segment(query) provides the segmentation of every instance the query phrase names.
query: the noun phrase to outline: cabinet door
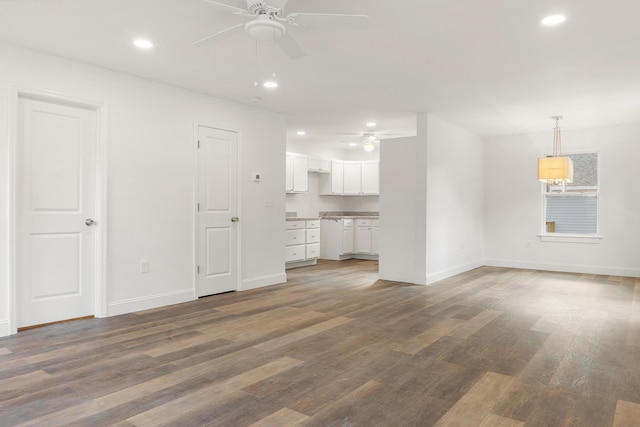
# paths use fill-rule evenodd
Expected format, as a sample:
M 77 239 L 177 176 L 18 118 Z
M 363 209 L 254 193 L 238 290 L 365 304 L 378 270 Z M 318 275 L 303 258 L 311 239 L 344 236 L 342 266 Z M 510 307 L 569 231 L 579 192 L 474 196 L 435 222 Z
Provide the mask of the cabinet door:
M 344 163 L 344 195 L 357 195 L 361 193 L 361 162 L 357 161 L 349 161 Z
M 285 188 L 286 192 L 292 192 L 293 190 L 293 154 L 286 153 L 286 183 Z
M 375 195 L 379 194 L 379 161 L 362 161 L 362 194 L 369 195 Z
M 344 190 L 343 186 L 344 180 L 344 162 L 340 161 L 333 160 L 331 164 L 331 193 L 340 195 L 344 194 Z
M 307 156 L 295 154 L 293 158 L 293 192 L 304 192 L 308 191 L 308 160 Z
M 371 226 L 367 226 L 363 227 L 356 227 L 355 246 L 355 252 L 360 253 L 371 253 L 372 243 Z
M 327 173 L 331 171 L 331 162 L 328 160 L 320 159 L 319 162 L 319 169 L 317 169 L 321 172 Z
M 346 254 L 353 253 L 354 243 L 354 229 L 351 227 L 344 227 L 343 229 L 342 250 L 341 254 Z
M 372 228 L 371 241 L 371 250 L 372 254 L 379 254 L 379 227 L 374 227 Z

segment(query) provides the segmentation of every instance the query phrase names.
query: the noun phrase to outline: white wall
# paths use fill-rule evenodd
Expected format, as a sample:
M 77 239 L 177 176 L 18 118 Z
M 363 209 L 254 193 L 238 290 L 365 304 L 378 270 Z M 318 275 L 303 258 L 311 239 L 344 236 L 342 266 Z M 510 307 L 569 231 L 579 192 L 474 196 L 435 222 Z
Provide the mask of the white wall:
M 551 130 L 544 133 L 487 138 L 485 145 L 485 252 L 488 265 L 632 276 L 640 277 L 640 258 L 638 254 L 638 237 L 640 233 L 640 193 L 637 188 L 640 181 L 640 171 L 637 160 L 640 156 L 640 125 L 603 128 L 571 131 L 562 129 L 562 152 L 598 150 L 600 158 L 600 181 L 599 226 L 603 239 L 598 244 L 556 242 L 541 242 L 538 236 L 541 230 L 542 212 L 541 185 L 536 179 L 537 158 L 551 151 L 553 139 Z
M 0 113 L 0 232 L 0 336 L 7 333 L 9 265 L 8 241 L 9 225 L 9 129 L 16 116 L 11 109 L 14 88 L 46 90 L 72 97 L 101 102 L 107 106 L 106 124 L 108 151 L 108 214 L 107 293 L 108 313 L 115 314 L 193 298 L 194 122 L 198 120 L 238 130 L 240 134 L 241 199 L 241 275 L 243 288 L 268 285 L 286 280 L 283 255 L 284 237 L 282 232 L 285 207 L 284 185 L 286 124 L 283 116 L 64 59 L 6 45 L 0 44 Z M 150 259 L 151 273 L 139 275 L 140 259 Z M 261 171 L 261 183 L 251 182 L 251 171 Z M 264 207 L 264 199 L 271 199 L 274 207 Z
M 413 138 L 402 138 L 383 142 L 381 152 L 381 180 L 380 213 L 381 217 L 379 274 L 381 279 L 423 284 L 431 283 L 483 265 L 483 143 L 480 137 L 430 114 L 419 114 L 417 118 L 417 136 Z
M 386 280 L 426 284 L 426 270 L 423 265 L 426 260 L 426 234 L 425 230 L 426 200 L 419 197 L 422 193 L 426 199 L 426 179 L 418 181 L 418 169 L 426 164 L 426 159 L 422 159 L 417 156 L 419 143 L 426 144 L 426 140 L 420 141 L 420 136 L 385 140 L 381 144 L 380 179 L 380 223 L 379 246 L 379 278 Z M 423 233 L 416 232 L 422 222 Z
M 480 137 L 466 130 L 451 124 L 433 115 L 428 115 L 427 146 L 427 282 L 431 283 L 483 265 L 484 234 L 483 227 L 484 188 L 483 141 Z

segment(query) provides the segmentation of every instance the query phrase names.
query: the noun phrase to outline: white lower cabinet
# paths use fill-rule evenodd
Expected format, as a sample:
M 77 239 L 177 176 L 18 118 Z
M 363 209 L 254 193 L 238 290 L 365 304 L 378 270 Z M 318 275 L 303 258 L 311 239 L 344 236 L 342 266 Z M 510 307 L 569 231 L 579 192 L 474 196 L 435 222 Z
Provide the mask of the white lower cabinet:
M 377 241 L 379 228 L 378 224 L 378 220 L 345 218 L 341 219 L 326 219 L 322 221 L 321 238 L 323 243 L 321 248 L 320 259 L 341 260 L 353 258 L 377 259 L 378 247 Z
M 286 268 L 290 268 L 316 264 L 317 260 L 320 256 L 320 220 L 293 220 L 291 221 L 286 221 L 285 238 L 285 258 Z

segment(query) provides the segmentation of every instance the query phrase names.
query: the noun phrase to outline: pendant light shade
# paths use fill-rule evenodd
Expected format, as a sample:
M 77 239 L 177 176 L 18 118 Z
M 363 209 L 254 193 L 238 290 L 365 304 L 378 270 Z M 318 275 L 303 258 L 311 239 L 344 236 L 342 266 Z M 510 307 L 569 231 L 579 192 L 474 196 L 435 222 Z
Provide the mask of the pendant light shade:
M 563 181 L 569 183 L 573 181 L 573 161 L 568 157 L 546 157 L 538 159 L 538 180 L 552 183 L 560 183 Z
M 538 159 L 538 180 L 545 182 L 552 185 L 559 185 L 573 182 L 573 163 L 570 157 L 561 157 L 561 139 L 559 123 L 561 116 L 554 116 L 556 123 L 554 130 L 554 137 L 553 156 L 549 157 L 543 157 Z

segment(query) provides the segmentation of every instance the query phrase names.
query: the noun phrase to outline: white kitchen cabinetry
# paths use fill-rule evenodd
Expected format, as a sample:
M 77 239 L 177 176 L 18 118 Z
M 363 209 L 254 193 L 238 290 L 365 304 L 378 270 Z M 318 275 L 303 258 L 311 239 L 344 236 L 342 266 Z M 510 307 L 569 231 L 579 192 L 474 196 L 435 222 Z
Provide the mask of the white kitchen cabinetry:
M 373 251 L 371 250 L 372 246 L 372 227 L 370 219 L 356 219 L 355 236 L 355 253 L 364 253 L 369 254 Z
M 320 184 L 319 195 L 343 195 L 344 191 L 344 162 L 339 160 L 331 160 L 331 173 L 320 176 Z
M 302 220 L 296 220 L 286 221 L 285 232 L 285 256 L 286 268 L 291 268 L 316 264 L 317 260 L 320 256 L 320 220 Z
M 373 221 L 372 219 L 372 227 L 371 248 L 372 254 L 378 255 L 379 253 L 379 221 L 378 219 L 374 219 Z
M 379 161 L 363 161 L 361 168 L 361 193 L 364 195 L 379 195 Z
M 370 195 L 379 195 L 379 161 L 351 161 L 331 160 L 331 174 L 321 177 L 320 184 L 320 195 L 343 195 L 347 196 Z
M 325 173 L 331 173 L 331 162 L 330 160 L 314 158 L 309 158 L 309 165 L 308 172 Z
M 378 239 L 379 235 L 379 219 L 357 219 L 355 229 L 355 252 L 361 254 L 377 255 L 379 252 L 379 243 Z
M 323 219 L 321 231 L 322 246 L 320 254 L 320 258 L 334 260 L 343 260 L 352 258 L 373 259 L 378 259 L 378 243 L 379 219 L 361 219 L 343 218 L 341 219 Z
M 344 161 L 344 174 L 343 195 L 358 195 L 362 193 L 361 179 L 362 175 L 362 166 L 361 162 L 357 161 Z
M 308 191 L 308 157 L 305 155 L 294 153 L 286 153 L 286 193 L 299 193 Z

